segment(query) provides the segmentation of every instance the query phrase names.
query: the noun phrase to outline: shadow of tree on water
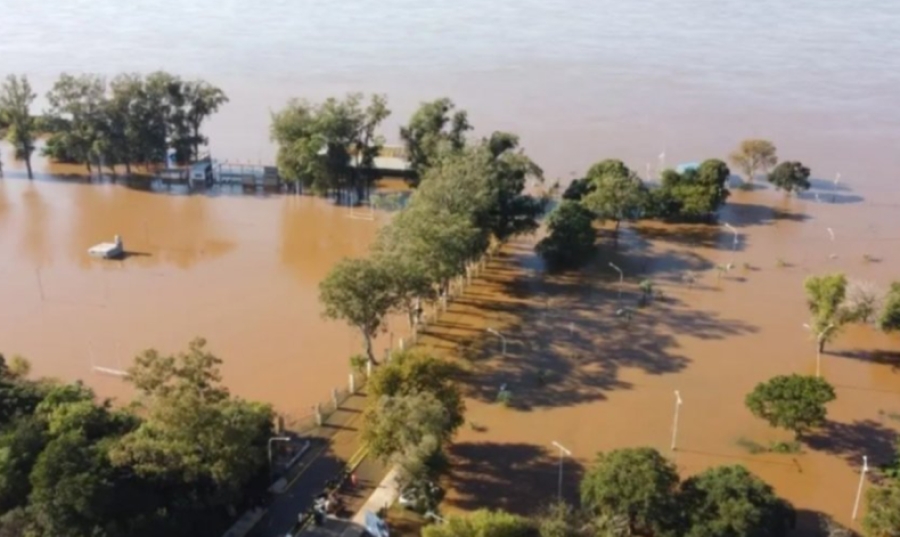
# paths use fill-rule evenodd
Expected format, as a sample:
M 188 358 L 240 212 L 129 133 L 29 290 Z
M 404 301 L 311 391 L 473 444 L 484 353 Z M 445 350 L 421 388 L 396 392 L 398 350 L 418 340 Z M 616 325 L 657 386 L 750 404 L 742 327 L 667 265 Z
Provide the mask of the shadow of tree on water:
M 526 516 L 534 514 L 536 506 L 547 504 L 557 499 L 559 474 L 559 459 L 557 454 L 535 445 L 520 443 L 485 443 L 454 443 L 449 449 L 452 471 L 449 479 L 451 488 L 455 494 L 446 501 L 454 507 L 466 510 L 483 508 L 500 509 Z M 585 470 L 578 462 L 566 458 L 563 465 L 563 498 L 574 503 L 578 501 L 578 486 Z
M 846 358 L 878 364 L 891 366 L 891 370 L 895 372 L 900 371 L 900 351 L 895 351 L 872 349 L 857 349 L 855 350 L 837 352 L 835 355 Z
M 806 435 L 802 440 L 812 449 L 834 455 L 843 458 L 851 467 L 861 467 L 864 455 L 868 457 L 869 465 L 873 467 L 888 463 L 892 460 L 896 449 L 898 436 L 897 432 L 873 420 L 858 420 L 851 423 L 845 423 L 829 421 L 819 430 Z

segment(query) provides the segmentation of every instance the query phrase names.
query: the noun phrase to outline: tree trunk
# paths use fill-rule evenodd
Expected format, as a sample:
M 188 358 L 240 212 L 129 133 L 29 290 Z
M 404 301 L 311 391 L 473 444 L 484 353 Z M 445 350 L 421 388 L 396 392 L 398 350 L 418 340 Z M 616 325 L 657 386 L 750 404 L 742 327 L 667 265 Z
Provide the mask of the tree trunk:
M 25 161 L 27 172 L 27 173 L 29 180 L 33 180 L 33 173 L 32 169 L 31 160 L 30 161 L 31 156 L 30 153 L 26 152 Z
M 371 363 L 374 365 L 379 365 L 375 358 L 373 348 L 371 337 L 367 332 L 363 331 L 363 335 L 365 347 L 366 354 L 369 361 Z
M 822 354 L 825 350 L 825 346 L 826 342 L 824 338 L 821 338 L 818 343 L 818 352 Z
M 129 161 L 127 160 L 126 159 L 125 166 L 126 174 L 129 178 L 131 175 L 131 166 Z
M 615 222 L 614 233 L 614 249 L 617 249 L 618 245 L 619 231 L 621 220 L 616 220 Z

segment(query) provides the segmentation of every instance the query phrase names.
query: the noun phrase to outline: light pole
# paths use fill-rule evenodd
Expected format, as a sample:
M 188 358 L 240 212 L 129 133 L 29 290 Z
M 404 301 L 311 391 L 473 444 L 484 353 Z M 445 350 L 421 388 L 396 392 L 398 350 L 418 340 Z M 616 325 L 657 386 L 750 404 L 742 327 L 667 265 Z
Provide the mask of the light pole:
M 818 379 L 821 375 L 821 352 L 823 345 L 824 338 L 827 336 L 828 332 L 834 328 L 834 324 L 832 323 L 828 325 L 819 333 L 815 334 L 814 329 L 808 324 L 804 323 L 803 327 L 812 332 L 816 335 L 816 346 L 817 350 L 816 361 L 816 376 Z
M 291 439 L 289 437 L 285 437 L 273 437 L 269 438 L 268 443 L 268 460 L 270 478 L 272 475 L 272 443 L 275 441 L 290 442 Z
M 865 476 L 868 471 L 867 456 L 863 455 L 863 465 L 860 472 L 860 477 L 853 510 L 852 516 L 852 520 L 856 520 L 858 512 L 859 503 L 863 489 Z
M 506 356 L 506 352 L 507 346 L 506 339 L 503 335 L 493 328 L 487 328 L 486 330 L 487 332 L 500 338 L 501 342 L 502 350 L 502 356 Z
M 562 492 L 563 474 L 563 464 L 565 455 L 571 456 L 572 455 L 571 451 L 566 448 L 562 445 L 556 441 L 552 441 L 552 445 L 559 449 L 560 453 L 559 465 L 558 488 L 558 500 L 561 501 Z
M 733 243 L 732 250 L 735 252 L 738 244 L 739 236 L 738 231 L 732 226 L 727 222 L 723 224 L 733 235 Z
M 617 299 L 621 299 L 621 288 L 623 284 L 624 274 L 622 270 L 618 266 L 611 262 L 609 262 L 608 265 L 618 272 L 620 277 L 619 282 L 619 286 L 618 290 Z
M 674 390 L 675 398 L 675 404 L 673 424 L 672 437 L 671 447 L 672 451 L 676 450 L 677 433 L 678 429 L 679 413 L 680 408 L 683 402 L 681 398 L 678 390 Z
M 835 178 L 833 185 L 834 184 L 832 200 L 833 204 L 836 200 L 836 198 L 838 187 L 840 180 L 841 176 L 840 172 L 837 172 Z

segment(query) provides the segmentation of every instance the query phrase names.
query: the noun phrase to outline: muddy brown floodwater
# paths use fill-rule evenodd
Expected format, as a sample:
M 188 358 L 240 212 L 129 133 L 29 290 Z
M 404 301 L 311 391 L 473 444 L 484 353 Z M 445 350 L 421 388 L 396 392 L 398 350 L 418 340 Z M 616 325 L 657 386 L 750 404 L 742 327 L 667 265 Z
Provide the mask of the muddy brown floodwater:
M 830 405 L 828 426 L 805 439 L 802 454 L 751 454 L 737 443 L 743 438 L 761 444 L 792 438 L 752 417 L 742 401 L 755 384 L 778 374 L 815 372 L 815 347 L 802 325 L 808 318 L 801 284 L 807 275 L 838 271 L 885 286 L 900 275 L 900 231 L 896 196 L 884 193 L 871 199 L 844 190 L 833 199 L 824 190 L 796 199 L 767 190 L 735 193 L 721 216 L 739 232 L 735 251 L 731 232 L 721 226 L 671 226 L 649 223 L 626 229 L 615 252 L 605 238 L 598 261 L 577 275 L 545 276 L 532 248 L 536 238 L 520 239 L 509 246 L 484 278 L 422 340 L 435 351 L 460 358 L 474 373 L 467 382 L 467 422 L 451 449 L 454 459 L 449 506 L 463 510 L 492 505 L 527 514 L 556 496 L 559 457 L 551 443 L 556 440 L 574 453 L 564 466 L 565 493 L 575 497 L 579 478 L 598 451 L 637 445 L 651 446 L 672 457 L 684 475 L 715 465 L 743 463 L 798 506 L 803 535 L 812 533 L 816 512 L 824 512 L 849 525 L 863 454 L 873 466 L 887 461 L 895 448 L 900 417 L 900 340 L 861 326 L 845 329 L 822 357 L 822 373 L 836 388 L 837 400 Z M 651 279 L 664 298 L 636 312 L 629 323 L 615 313 L 622 307 L 635 307 L 642 279 Z M 676 452 L 671 450 L 676 389 L 682 397 Z M 511 409 L 495 403 L 498 388 L 505 383 L 513 393 Z M 508 339 L 508 356 L 500 357 L 500 342 L 485 331 L 490 326 Z M 620 300 L 617 273 L 607 264 L 612 260 L 626 275 Z M 736 267 L 719 280 L 715 266 L 729 263 Z
M 93 365 L 122 370 L 139 351 L 153 347 L 166 351 L 182 350 L 195 335 L 207 338 L 211 349 L 224 359 L 223 372 L 227 385 L 239 396 L 269 402 L 293 417 L 307 415 L 313 403 L 327 400 L 333 387 L 346 387 L 350 355 L 362 351 L 359 336 L 342 323 L 322 320 L 317 285 L 332 265 L 343 257 L 365 255 L 380 222 L 348 218 L 348 210 L 324 200 L 291 196 L 219 196 L 152 193 L 112 184 L 92 184 L 8 178 L 0 181 L 0 292 L 0 353 L 25 355 L 32 361 L 35 374 L 85 380 L 104 396 L 129 396 L 120 379 L 91 372 Z M 121 262 L 91 259 L 86 248 L 121 234 L 129 256 Z M 8 177 L 17 172 L 4 153 Z M 376 349 L 387 346 L 387 333 Z M 43 173 L 47 163 L 37 163 Z

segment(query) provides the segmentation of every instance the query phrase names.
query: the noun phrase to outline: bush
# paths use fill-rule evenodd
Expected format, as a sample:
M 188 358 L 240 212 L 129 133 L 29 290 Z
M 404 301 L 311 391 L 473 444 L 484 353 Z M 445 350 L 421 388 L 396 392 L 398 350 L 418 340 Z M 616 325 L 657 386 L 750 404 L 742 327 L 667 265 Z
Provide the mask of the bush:
M 593 214 L 579 203 L 572 201 L 562 201 L 548 218 L 548 235 L 537 244 L 536 251 L 547 263 L 550 268 L 558 269 L 576 268 L 589 260 L 593 256 L 596 237 L 596 231 L 593 226 Z

